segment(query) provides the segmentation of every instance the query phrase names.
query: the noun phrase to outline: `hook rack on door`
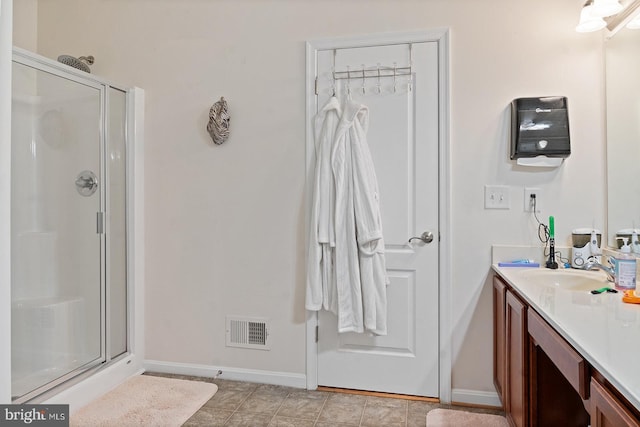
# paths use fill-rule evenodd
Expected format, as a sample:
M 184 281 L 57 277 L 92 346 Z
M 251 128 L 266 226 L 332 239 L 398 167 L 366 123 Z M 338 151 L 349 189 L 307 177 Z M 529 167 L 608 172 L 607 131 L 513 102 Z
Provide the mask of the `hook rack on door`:
M 336 71 L 335 68 L 337 49 L 333 49 L 333 80 L 365 79 L 370 78 L 381 78 L 405 76 L 411 76 L 413 63 L 412 59 L 412 44 L 409 44 L 409 66 L 399 67 L 394 62 L 393 66 L 382 66 L 379 64 L 375 67 L 370 67 L 366 68 L 363 64 L 360 69 L 350 69 L 353 67 L 347 66 L 347 71 Z
M 371 68 L 362 68 L 354 70 L 340 71 L 333 71 L 333 79 L 338 80 L 359 79 L 397 77 L 402 76 L 410 76 L 412 73 L 412 65 L 405 67 L 379 66 Z
M 409 44 L 409 66 L 398 67 L 394 61 L 393 66 L 382 66 L 378 63 L 376 67 L 366 67 L 363 63 L 359 69 L 353 69 L 348 64 L 345 71 L 336 71 L 335 68 L 337 49 L 333 49 L 333 65 L 332 69 L 333 85 L 333 91 L 334 97 L 336 92 L 335 82 L 338 80 L 347 80 L 347 95 L 351 94 L 350 83 L 351 79 L 362 80 L 362 85 L 361 89 L 363 94 L 365 93 L 365 79 L 375 78 L 378 82 L 376 86 L 377 92 L 381 94 L 380 83 L 381 79 L 390 77 L 394 79 L 393 88 L 393 92 L 396 93 L 396 78 L 402 76 L 409 76 L 408 88 L 410 92 L 412 89 L 413 71 L 412 44 Z

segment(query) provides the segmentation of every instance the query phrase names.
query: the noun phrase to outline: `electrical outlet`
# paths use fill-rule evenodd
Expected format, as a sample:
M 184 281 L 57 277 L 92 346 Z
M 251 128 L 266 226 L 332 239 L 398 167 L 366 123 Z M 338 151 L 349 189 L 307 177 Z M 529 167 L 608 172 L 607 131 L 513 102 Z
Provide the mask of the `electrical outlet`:
M 541 212 L 542 208 L 542 201 L 543 197 L 542 192 L 540 188 L 524 188 L 524 212 L 533 212 L 534 202 L 532 195 L 535 195 L 535 201 L 536 213 Z
M 485 185 L 485 209 L 510 209 L 510 186 Z

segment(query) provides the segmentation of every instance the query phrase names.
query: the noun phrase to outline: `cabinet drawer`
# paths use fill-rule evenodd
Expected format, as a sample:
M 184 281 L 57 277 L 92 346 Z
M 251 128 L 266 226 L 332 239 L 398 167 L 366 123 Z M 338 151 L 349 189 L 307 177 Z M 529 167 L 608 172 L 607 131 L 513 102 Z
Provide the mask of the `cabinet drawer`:
M 545 320 L 532 310 L 528 310 L 528 333 L 533 340 L 535 345 L 539 346 L 562 373 L 571 385 L 579 394 L 581 398 L 585 400 L 589 398 L 589 365 L 560 335 L 547 324 Z
M 594 427 L 606 427 L 610 426 L 623 427 L 636 427 L 640 426 L 640 421 L 609 391 L 594 378 L 591 382 L 591 425 Z

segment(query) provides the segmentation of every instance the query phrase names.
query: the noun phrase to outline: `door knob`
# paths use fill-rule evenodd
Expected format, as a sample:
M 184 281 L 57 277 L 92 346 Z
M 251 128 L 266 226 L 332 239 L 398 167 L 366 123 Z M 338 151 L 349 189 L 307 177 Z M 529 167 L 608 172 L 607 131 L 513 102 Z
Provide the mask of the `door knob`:
M 427 244 L 432 242 L 434 237 L 432 232 L 428 231 L 424 231 L 420 236 L 413 237 L 408 240 L 410 244 L 412 240 L 417 239 L 418 239 Z

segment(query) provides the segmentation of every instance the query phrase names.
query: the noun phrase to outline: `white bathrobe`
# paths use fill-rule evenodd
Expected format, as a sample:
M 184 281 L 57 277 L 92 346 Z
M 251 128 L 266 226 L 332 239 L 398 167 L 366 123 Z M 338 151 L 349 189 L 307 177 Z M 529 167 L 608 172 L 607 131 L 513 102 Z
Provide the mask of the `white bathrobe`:
M 314 179 L 313 196 L 310 224 L 309 247 L 307 265 L 307 279 L 306 306 L 308 310 L 318 311 L 323 308 L 337 314 L 338 310 L 333 262 L 335 242 L 334 214 L 335 188 L 333 176 L 331 169 L 331 154 L 335 133 L 341 114 L 340 104 L 336 98 L 332 97 L 328 103 L 319 111 L 314 120 L 315 154 L 316 159 Z
M 316 117 L 316 177 L 312 210 L 307 287 L 307 310 L 319 310 L 321 306 L 338 314 L 338 332 L 360 332 L 369 331 L 378 335 L 387 335 L 386 320 L 387 309 L 386 288 L 387 282 L 378 189 L 373 163 L 366 141 L 366 134 L 368 127 L 368 108 L 350 101 L 346 102 L 342 111 L 336 98 L 332 98 Z M 331 146 L 329 162 L 331 171 L 327 170 L 326 146 Z M 335 129 L 337 116 L 339 120 Z

